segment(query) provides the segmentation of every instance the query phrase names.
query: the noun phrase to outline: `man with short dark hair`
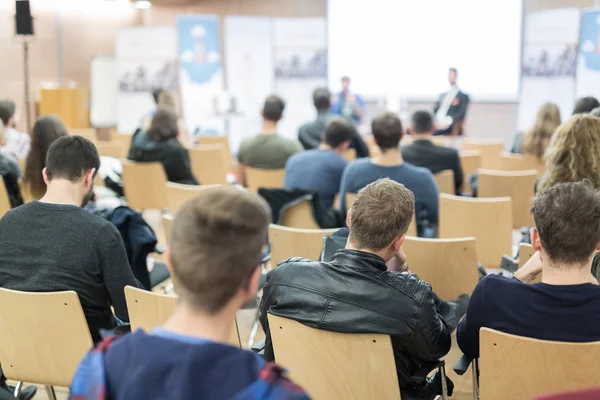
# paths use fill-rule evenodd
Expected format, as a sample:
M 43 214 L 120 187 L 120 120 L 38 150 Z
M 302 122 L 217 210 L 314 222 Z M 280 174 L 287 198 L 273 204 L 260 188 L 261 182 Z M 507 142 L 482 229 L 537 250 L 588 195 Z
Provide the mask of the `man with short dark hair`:
M 402 246 L 414 212 L 414 196 L 405 186 L 388 179 L 379 179 L 360 190 L 347 217 L 350 235 L 345 249 L 338 251 L 330 262 L 318 262 L 294 257 L 283 262 L 268 274 L 260 306 L 260 321 L 266 334 L 265 358 L 270 361 L 274 357 L 267 317 L 268 313 L 296 320 L 310 327 L 342 333 L 374 333 L 391 335 L 398 378 L 403 399 L 433 399 L 436 393 L 440 394 L 439 381 L 428 381 L 426 385 L 420 385 L 411 376 L 423 364 L 437 360 L 449 351 L 451 344 L 450 332 L 435 306 L 431 286 L 407 270 L 406 259 Z M 396 256 L 401 262 L 400 272 L 387 271 L 386 263 Z
M 29 135 L 18 131 L 17 128 L 17 109 L 15 103 L 11 100 L 0 100 L 0 121 L 2 121 L 5 127 L 6 144 L 2 147 L 2 151 L 4 151 L 13 157 L 17 160 L 24 160 L 28 154 L 31 140 Z
M 345 197 L 346 193 L 356 193 L 365 186 L 381 178 L 387 177 L 404 185 L 414 193 L 416 204 L 417 225 L 420 235 L 426 234 L 426 231 L 437 227 L 438 219 L 438 188 L 432 174 L 428 169 L 415 166 L 404 162 L 399 146 L 400 141 L 403 135 L 403 128 L 401 122 L 397 116 L 389 111 L 374 118 L 371 125 L 374 139 L 381 152 L 371 159 L 363 159 L 353 162 L 345 169 L 340 186 L 340 198 L 342 210 L 346 210 Z
M 326 124 L 322 142 L 318 149 L 313 149 L 298 153 L 290 157 L 286 164 L 285 189 L 300 189 L 319 193 L 319 197 L 325 209 L 332 209 L 335 196 L 339 190 L 340 180 L 348 161 L 342 157 L 343 152 L 347 149 L 354 134 L 356 134 L 356 129 L 350 121 L 340 117 L 335 117 Z
M 461 193 L 461 188 L 463 184 L 463 174 L 458 151 L 452 148 L 436 145 L 431 141 L 435 130 L 432 115 L 428 111 L 422 110 L 413 113 L 411 119 L 411 126 L 410 131 L 411 135 L 414 139 L 413 143 L 402 147 L 402 156 L 405 161 L 411 164 L 429 169 L 434 175 L 444 170 L 452 170 L 454 174 L 455 192 L 457 195 Z
M 458 326 L 457 341 L 463 353 L 473 358 L 479 357 L 479 330 L 485 327 L 516 335 L 545 340 L 571 342 L 587 342 L 600 341 L 600 287 L 591 272 L 592 257 L 600 247 L 600 192 L 587 181 L 556 184 L 537 196 L 532 209 L 536 227 L 531 232 L 531 243 L 536 252 L 530 260 L 510 278 L 497 275 L 489 275 L 480 281 L 472 294 L 466 316 Z M 540 283 L 531 283 L 541 272 L 542 276 Z
M 99 341 L 101 329 L 113 329 L 118 323 L 111 310 L 111 305 L 120 321 L 129 321 L 123 288 L 128 285 L 140 286 L 132 273 L 122 239 L 116 228 L 109 222 L 82 209 L 92 196 L 94 179 L 100 163 L 98 153 L 93 143 L 79 136 L 66 136 L 58 139 L 49 148 L 43 173 L 47 188 L 46 194 L 40 199 L 9 211 L 0 221 L 0 287 L 22 291 L 47 292 L 74 290 L 78 295 L 94 341 Z
M 266 240 L 270 216 L 268 205 L 255 194 L 232 187 L 222 187 L 203 192 L 183 205 L 177 214 L 173 223 L 169 249 L 165 257 L 179 296 L 175 309 L 164 325 L 149 332 L 139 331 L 114 341 L 105 341 L 99 348 L 87 355 L 76 373 L 71 387 L 73 398 L 83 398 L 104 388 L 107 399 L 176 399 L 181 400 L 204 399 L 308 399 L 307 395 L 285 378 L 283 370 L 272 364 L 267 364 L 257 355 L 231 344 L 232 332 L 236 329 L 235 322 L 236 311 L 250 300 L 255 299 L 261 273 L 260 261 L 262 248 Z
M 275 95 L 271 95 L 266 100 L 262 111 L 263 121 L 263 128 L 259 135 L 249 138 L 244 139 L 241 144 L 237 155 L 238 159 L 237 176 L 238 183 L 244 186 L 246 185 L 245 168 L 246 166 L 259 169 L 283 169 L 289 157 L 297 152 L 302 151 L 302 147 L 297 141 L 288 139 L 278 135 L 276 130 L 278 121 L 282 118 L 285 105 L 284 101 L 280 97 Z

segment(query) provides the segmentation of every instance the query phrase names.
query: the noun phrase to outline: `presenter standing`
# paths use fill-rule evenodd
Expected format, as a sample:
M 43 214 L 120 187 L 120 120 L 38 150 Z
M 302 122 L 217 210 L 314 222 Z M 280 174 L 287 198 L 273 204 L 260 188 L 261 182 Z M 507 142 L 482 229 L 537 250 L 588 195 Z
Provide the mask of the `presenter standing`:
M 450 86 L 448 92 L 441 94 L 434 108 L 435 118 L 438 128 L 434 135 L 440 135 L 459 136 L 463 135 L 463 127 L 465 118 L 470 100 L 468 95 L 461 91 L 457 85 L 457 68 L 450 68 L 448 74 L 448 79 Z
M 362 117 L 364 109 L 364 101 L 360 96 L 352 94 L 349 89 L 350 83 L 350 79 L 347 75 L 341 78 L 342 87 L 342 91 L 333 97 L 331 110 L 332 114 L 339 115 L 351 120 L 358 125 Z

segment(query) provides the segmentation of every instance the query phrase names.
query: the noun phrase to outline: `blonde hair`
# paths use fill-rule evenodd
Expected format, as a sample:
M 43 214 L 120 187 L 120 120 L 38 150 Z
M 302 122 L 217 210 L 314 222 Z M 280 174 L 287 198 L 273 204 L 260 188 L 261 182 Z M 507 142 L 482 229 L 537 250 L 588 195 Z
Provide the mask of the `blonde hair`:
M 557 105 L 553 103 L 544 103 L 539 109 L 537 115 L 535 124 L 526 132 L 523 142 L 523 150 L 525 154 L 530 154 L 540 158 L 542 158 L 553 134 L 557 128 L 561 123 L 560 111 Z
M 600 188 L 600 119 L 587 114 L 578 114 L 571 117 L 557 129 L 551 140 L 545 155 L 547 171 L 538 188 L 538 192 L 542 192 L 557 183 L 566 182 L 576 182 L 585 179 L 589 180 L 595 188 Z
M 161 91 L 158 97 L 157 109 L 158 108 L 168 108 L 172 110 L 173 112 L 177 112 L 176 107 L 176 103 L 175 98 L 172 93 L 171 93 L 167 91 Z

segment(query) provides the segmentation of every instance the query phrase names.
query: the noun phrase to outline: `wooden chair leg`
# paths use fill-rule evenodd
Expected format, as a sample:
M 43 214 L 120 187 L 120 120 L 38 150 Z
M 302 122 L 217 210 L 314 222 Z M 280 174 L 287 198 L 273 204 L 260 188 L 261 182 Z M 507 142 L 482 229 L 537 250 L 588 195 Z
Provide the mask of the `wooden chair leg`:
M 53 386 L 49 385 L 45 385 L 46 392 L 49 400 L 56 400 L 56 395 Z

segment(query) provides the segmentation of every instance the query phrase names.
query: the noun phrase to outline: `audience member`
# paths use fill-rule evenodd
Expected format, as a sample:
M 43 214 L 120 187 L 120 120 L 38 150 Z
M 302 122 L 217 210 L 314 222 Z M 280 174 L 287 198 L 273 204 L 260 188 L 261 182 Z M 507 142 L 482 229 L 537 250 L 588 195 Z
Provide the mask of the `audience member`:
M 99 329 L 113 329 L 118 323 L 111 310 L 112 305 L 119 320 L 128 321 L 128 314 L 123 290 L 126 285 L 139 286 L 131 271 L 122 239 L 117 230 L 111 223 L 82 209 L 92 195 L 94 178 L 100 162 L 97 150 L 90 141 L 78 136 L 68 136 L 57 139 L 49 148 L 43 175 L 48 190 L 41 199 L 9 211 L 0 221 L 0 240 L 3 244 L 0 248 L 0 287 L 22 291 L 45 292 L 72 290 L 77 292 L 94 341 L 100 340 Z
M 317 112 L 317 116 L 316 120 L 303 124 L 298 131 L 298 139 L 306 150 L 313 149 L 319 147 L 322 141 L 322 136 L 326 125 L 332 117 L 330 109 L 331 94 L 327 88 L 318 88 L 313 93 L 313 101 Z M 355 129 L 349 147 L 355 150 L 357 158 L 369 157 L 369 149 L 359 133 Z
M 532 210 L 536 226 L 531 233 L 531 241 L 536 252 L 530 260 L 510 278 L 499 275 L 489 275 L 481 280 L 473 292 L 465 318 L 459 325 L 457 333 L 458 343 L 463 353 L 474 358 L 479 356 L 479 330 L 485 327 L 516 335 L 546 340 L 573 342 L 591 342 L 600 340 L 600 287 L 591 273 L 592 256 L 600 246 L 600 193 L 588 182 L 583 182 L 558 183 L 536 197 Z M 529 284 L 541 272 L 542 282 Z
M 310 327 L 344 333 L 378 333 L 391 335 L 399 383 L 404 398 L 433 399 L 435 394 L 440 394 L 439 379 L 429 381 L 423 386 L 417 384 L 411 375 L 425 363 L 437 360 L 449 351 L 451 344 L 450 333 L 434 304 L 431 286 L 409 272 L 402 246 L 414 212 L 414 196 L 409 190 L 399 183 L 386 179 L 381 179 L 368 185 L 359 192 L 347 217 L 350 234 L 346 248 L 337 252 L 331 262 L 319 262 L 298 258 L 291 258 L 281 263 L 268 274 L 260 306 L 260 321 L 266 334 L 265 358 L 270 361 L 274 357 L 267 317 L 268 313 L 296 320 Z M 387 271 L 386 263 L 395 257 L 401 258 L 401 272 Z
M 368 184 L 381 178 L 388 177 L 404 185 L 414 193 L 416 202 L 417 222 L 420 233 L 427 227 L 436 227 L 438 222 L 438 200 L 439 192 L 432 174 L 428 169 L 412 165 L 404 162 L 399 146 L 403 133 L 402 125 L 398 117 L 390 111 L 375 117 L 372 122 L 372 131 L 374 139 L 381 152 L 371 159 L 365 159 L 357 160 L 346 167 L 341 182 L 340 193 L 341 209 L 346 211 L 345 198 L 345 193 L 356 193 Z
M 341 78 L 342 89 L 341 92 L 334 96 L 331 110 L 333 114 L 341 116 L 351 120 L 356 124 L 359 124 L 364 112 L 364 108 L 365 106 L 364 101 L 361 96 L 356 95 L 350 92 L 350 85 L 351 81 L 349 76 L 345 76 Z
M 342 157 L 344 150 L 348 148 L 350 141 L 356 130 L 352 123 L 341 117 L 335 117 L 328 122 L 323 133 L 323 141 L 318 149 L 309 150 L 295 154 L 289 158 L 286 164 L 285 189 L 300 189 L 308 191 L 318 192 L 322 203 L 325 209 L 332 209 L 335 196 L 339 191 L 340 180 L 348 161 Z
M 289 157 L 298 152 L 302 151 L 302 147 L 299 142 L 285 138 L 277 134 L 277 123 L 282 118 L 285 105 L 284 101 L 279 97 L 275 95 L 271 95 L 266 100 L 262 111 L 263 121 L 262 131 L 256 136 L 244 139 L 240 146 L 238 154 L 238 158 L 237 179 L 239 184 L 246 186 L 245 167 L 264 169 L 284 169 Z
M 413 143 L 406 146 L 402 147 L 402 156 L 405 161 L 411 164 L 429 169 L 434 174 L 438 173 L 444 170 L 452 170 L 454 174 L 454 181 L 456 194 L 460 194 L 463 183 L 463 173 L 458 151 L 452 148 L 435 145 L 432 141 L 434 131 L 433 116 L 427 111 L 418 111 L 412 114 L 411 123 L 411 135 L 414 139 Z
M 71 389 L 74 398 L 97 399 L 90 394 L 104 389 L 106 398 L 139 400 L 152 398 L 193 399 L 308 399 L 307 395 L 285 378 L 282 370 L 273 364 L 267 364 L 257 354 L 229 345 L 237 310 L 256 296 L 261 270 L 259 261 L 270 219 L 268 205 L 256 195 L 231 186 L 203 192 L 182 207 L 173 223 L 170 247 L 166 257 L 179 297 L 175 310 L 164 325 L 148 333 L 141 330 L 116 340 L 108 340 L 84 359 L 75 375 Z M 104 377 L 99 381 L 93 377 L 97 375 Z
M 595 97 L 587 96 L 589 97 L 584 97 L 577 100 L 573 111 L 573 115 L 583 113 L 589 113 L 595 108 L 600 107 L 600 103 Z
M 596 188 L 600 188 L 600 119 L 587 114 L 578 114 L 571 117 L 556 130 L 545 153 L 546 165 L 546 172 L 540 179 L 537 186 L 537 191 L 541 192 L 559 182 L 574 182 L 586 179 L 590 181 Z
M 197 185 L 198 183 L 192 173 L 188 150 L 182 144 L 179 139 L 180 134 L 177 115 L 174 111 L 168 108 L 161 107 L 154 113 L 150 126 L 147 131 L 139 129 L 134 134 L 128 156 L 129 160 L 140 162 L 160 162 L 163 166 L 169 181 L 177 183 Z
M 541 159 L 543 156 L 553 134 L 561 123 L 561 118 L 560 111 L 557 105 L 553 103 L 545 103 L 539 108 L 536 119 L 535 124 L 525 132 L 519 132 L 514 135 L 510 147 L 510 152 L 518 154 L 527 154 L 532 155 Z
M 21 174 L 20 167 L 14 158 L 10 155 L 0 151 L 0 176 L 2 177 L 10 203 L 12 208 L 19 206 L 23 203 L 19 187 L 19 178 Z M 3 122 L 0 119 L 0 147 L 4 146 L 6 142 L 5 129 Z
M 11 100 L 0 100 L 0 120 L 4 124 L 5 128 L 6 143 L 3 150 L 7 152 L 19 161 L 25 159 L 30 148 L 30 138 L 28 134 L 17 131 L 17 124 L 18 116 L 15 103 Z
M 49 115 L 38 118 L 33 127 L 31 139 L 31 148 L 25 160 L 25 168 L 21 185 L 23 196 L 26 202 L 34 200 L 38 200 L 43 197 L 46 191 L 46 184 L 44 180 L 42 172 L 46 165 L 46 158 L 48 150 L 52 143 L 61 137 L 68 135 L 67 130 L 61 121 L 57 116 Z

